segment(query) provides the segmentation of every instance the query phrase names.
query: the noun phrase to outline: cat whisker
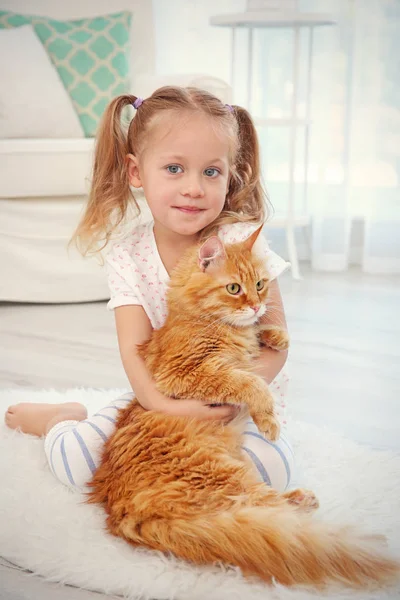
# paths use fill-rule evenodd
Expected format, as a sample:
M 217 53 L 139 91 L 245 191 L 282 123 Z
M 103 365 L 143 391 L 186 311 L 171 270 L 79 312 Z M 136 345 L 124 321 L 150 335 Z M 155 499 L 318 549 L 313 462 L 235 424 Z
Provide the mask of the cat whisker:
M 192 338 L 194 340 L 198 339 L 198 338 L 203 336 L 206 331 L 212 327 L 214 328 L 213 331 L 214 335 L 218 335 L 220 330 L 222 327 L 223 323 L 221 323 L 221 318 L 217 318 L 211 321 L 208 318 L 200 316 L 196 319 L 196 323 L 200 323 L 200 325 L 203 325 L 202 321 L 206 321 L 209 324 L 205 327 L 200 327 L 199 330 L 199 334 Z
M 281 310 L 279 306 L 278 305 L 276 306 L 267 306 L 264 314 L 273 315 L 277 315 L 281 313 Z
M 277 307 L 267 307 L 265 313 L 263 314 L 276 315 L 274 314 L 279 314 L 281 312 L 279 308 Z

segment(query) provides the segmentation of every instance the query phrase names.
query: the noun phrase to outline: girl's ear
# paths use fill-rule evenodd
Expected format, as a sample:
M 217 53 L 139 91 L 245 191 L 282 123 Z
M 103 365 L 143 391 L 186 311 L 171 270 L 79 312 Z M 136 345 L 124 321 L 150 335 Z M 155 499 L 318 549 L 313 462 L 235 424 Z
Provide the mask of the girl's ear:
M 129 181 L 130 185 L 136 188 L 141 188 L 142 186 L 139 169 L 139 162 L 137 158 L 132 154 L 128 154 L 126 157 Z
M 225 257 L 225 252 L 224 247 L 220 239 L 216 236 L 212 236 L 203 243 L 199 250 L 198 255 L 198 262 L 200 269 L 204 272 L 210 264 L 215 264 L 215 260 Z

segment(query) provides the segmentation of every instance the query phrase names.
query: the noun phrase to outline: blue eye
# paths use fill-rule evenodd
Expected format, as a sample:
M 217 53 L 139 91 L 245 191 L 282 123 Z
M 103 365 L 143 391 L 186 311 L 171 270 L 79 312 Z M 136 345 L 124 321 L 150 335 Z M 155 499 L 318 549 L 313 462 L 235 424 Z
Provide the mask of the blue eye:
M 215 168 L 207 168 L 206 170 L 205 168 L 204 174 L 208 177 L 216 177 L 220 172 Z
M 177 165 L 170 165 L 166 167 L 169 173 L 174 174 L 178 174 L 178 173 L 183 171 L 181 167 Z M 177 171 L 180 169 L 182 171 Z

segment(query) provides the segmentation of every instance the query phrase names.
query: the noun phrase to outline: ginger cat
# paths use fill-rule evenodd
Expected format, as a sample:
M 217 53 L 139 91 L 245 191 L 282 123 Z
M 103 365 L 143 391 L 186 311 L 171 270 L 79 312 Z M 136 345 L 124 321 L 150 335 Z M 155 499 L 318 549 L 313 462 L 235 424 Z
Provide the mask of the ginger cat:
M 199 565 L 217 562 L 238 566 L 246 576 L 255 575 L 270 583 L 274 580 L 285 585 L 301 584 L 318 586 L 334 581 L 359 586 L 388 582 L 399 574 L 399 564 L 378 548 L 375 537 L 352 533 L 348 528 L 324 524 L 313 519 L 309 512 L 319 505 L 312 491 L 294 490 L 281 494 L 259 482 L 255 468 L 241 451 L 241 439 L 247 415 L 246 409 L 228 425 L 185 417 L 172 416 L 144 410 L 134 399 L 128 407 L 120 410 L 116 430 L 106 443 L 101 464 L 91 482 L 88 502 L 102 504 L 106 510 L 108 531 L 132 544 L 168 552 Z M 257 321 L 268 308 L 268 274 L 263 260 L 254 247 L 259 229 L 246 242 L 226 246 L 216 237 L 209 238 L 200 248 L 186 254 L 172 274 L 168 294 L 169 313 L 165 323 L 139 350 L 160 391 L 176 398 L 197 398 L 209 403 L 236 403 L 245 404 L 259 428 L 272 440 L 279 436 L 279 425 L 274 414 L 272 397 L 265 382 L 253 372 L 252 360 L 259 352 L 260 343 L 280 350 L 288 347 L 288 334 L 279 328 L 260 326 Z

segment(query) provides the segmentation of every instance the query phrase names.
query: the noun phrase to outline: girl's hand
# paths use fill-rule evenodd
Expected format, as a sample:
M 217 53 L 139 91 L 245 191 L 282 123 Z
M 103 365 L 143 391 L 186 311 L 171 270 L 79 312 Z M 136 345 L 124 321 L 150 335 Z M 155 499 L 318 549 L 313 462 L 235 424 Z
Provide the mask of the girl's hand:
M 172 415 L 194 417 L 206 420 L 219 420 L 225 423 L 229 422 L 236 417 L 240 410 L 240 405 L 226 405 L 210 406 L 198 400 L 169 399 L 164 403 L 154 409 L 157 411 Z

